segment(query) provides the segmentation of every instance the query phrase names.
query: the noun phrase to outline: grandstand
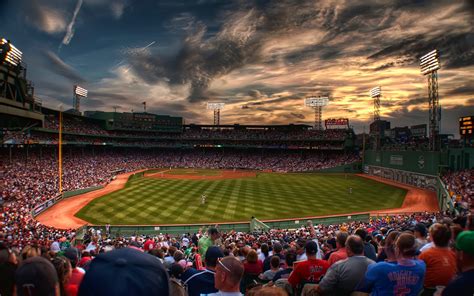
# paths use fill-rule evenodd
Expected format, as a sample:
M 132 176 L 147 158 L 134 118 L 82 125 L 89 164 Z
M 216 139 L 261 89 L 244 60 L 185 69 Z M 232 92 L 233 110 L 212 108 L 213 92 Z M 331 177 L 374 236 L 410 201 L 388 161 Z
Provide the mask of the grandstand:
M 203 262 L 211 273 L 223 272 L 222 268 L 235 275 L 242 264 L 243 279 L 238 282 L 239 291 L 245 292 L 252 282 L 277 282 L 279 272 L 287 271 L 284 286 L 299 294 L 305 285 L 296 276 L 299 266 L 293 261 L 318 260 L 322 276 L 333 262 L 364 254 L 368 258 L 361 276 L 374 260 L 410 260 L 422 253 L 425 246 L 438 246 L 436 231 L 449 238 L 442 248 L 454 247 L 454 237 L 464 230 L 472 237 L 474 224 L 472 220 L 474 189 L 474 149 L 472 145 L 472 116 L 460 118 L 462 140 L 455 145 L 446 142 L 438 149 L 428 150 L 427 126 L 423 124 L 391 129 L 388 121 L 377 120 L 372 123 L 367 148 L 364 134 L 361 146 L 347 118 L 328 119 L 324 130 L 319 120 L 318 128 L 304 124 L 270 125 L 226 125 L 186 124 L 183 117 L 143 112 L 109 112 L 93 110 L 80 113 L 78 109 L 70 112 L 43 107 L 41 100 L 35 97 L 33 84 L 26 78 L 26 66 L 21 63 L 10 64 L 5 57 L 0 66 L 0 162 L 1 166 L 0 209 L 0 267 L 15 262 L 10 258 L 46 257 L 57 266 L 62 254 L 68 258 L 69 270 L 81 265 L 90 275 L 94 270 L 94 257 L 115 249 L 140 249 L 160 259 L 159 268 L 167 267 L 164 276 L 186 281 L 185 273 L 204 269 Z M 311 280 L 315 290 L 324 289 L 324 280 Z M 82 261 L 79 254 L 70 254 L 72 244 L 81 251 Z M 229 256 L 237 258 L 239 263 L 225 263 Z M 457 244 L 458 249 L 472 255 L 472 251 Z M 214 253 L 205 251 L 213 246 L 219 246 Z M 425 292 L 439 285 L 425 285 Z M 426 241 L 428 227 L 432 242 Z M 6 49 L 6 41 L 2 41 L 2 54 Z M 449 281 L 457 271 L 451 271 Z

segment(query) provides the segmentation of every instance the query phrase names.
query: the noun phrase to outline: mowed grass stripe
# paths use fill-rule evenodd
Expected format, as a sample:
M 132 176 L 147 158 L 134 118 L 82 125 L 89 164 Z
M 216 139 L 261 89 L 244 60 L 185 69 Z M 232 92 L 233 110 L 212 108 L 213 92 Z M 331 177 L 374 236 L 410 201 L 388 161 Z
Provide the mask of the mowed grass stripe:
M 247 178 L 224 180 L 193 180 L 138 178 L 131 180 L 124 189 L 109 194 L 95 200 L 79 211 L 77 216 L 91 223 L 100 224 L 182 224 L 249 220 L 252 215 L 260 219 L 276 219 L 378 210 L 401 206 L 406 190 L 356 176 L 340 174 L 285 174 L 261 173 L 255 178 Z M 207 194 L 206 204 L 201 205 L 201 194 Z M 194 170 L 193 174 L 199 174 L 200 170 Z M 205 175 L 213 173 L 205 169 Z M 352 195 L 348 192 L 352 186 Z

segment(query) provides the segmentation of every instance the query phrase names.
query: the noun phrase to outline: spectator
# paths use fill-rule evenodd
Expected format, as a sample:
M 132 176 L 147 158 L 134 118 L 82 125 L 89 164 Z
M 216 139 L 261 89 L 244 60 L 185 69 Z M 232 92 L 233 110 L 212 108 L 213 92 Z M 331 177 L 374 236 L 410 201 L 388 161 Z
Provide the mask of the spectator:
M 69 261 L 72 269 L 70 278 L 67 284 L 66 285 L 66 290 L 72 291 L 76 291 L 76 293 L 69 293 L 69 295 L 76 295 L 85 273 L 84 269 L 81 268 L 77 266 L 77 264 L 79 260 L 79 253 L 78 249 L 73 247 L 69 247 L 64 251 L 64 255 Z
M 204 236 L 200 238 L 198 244 L 199 250 L 199 254 L 203 257 L 204 257 L 208 247 L 216 245 L 216 241 L 219 237 L 220 239 L 220 234 L 217 228 L 213 227 L 210 227 L 207 232 L 207 236 Z
M 207 294 L 210 296 L 241 296 L 240 289 L 240 282 L 242 278 L 244 272 L 244 268 L 243 264 L 239 260 L 234 257 L 229 256 L 221 259 L 218 259 L 218 263 L 216 267 L 215 280 L 215 288 L 219 291 L 215 293 Z
M 367 242 L 366 243 L 367 232 L 365 229 L 361 228 L 360 228 L 355 231 L 355 234 L 361 237 L 361 238 L 364 242 L 364 255 L 370 259 L 374 261 L 376 260 L 376 254 L 375 249 L 373 245 Z
M 13 289 L 15 282 L 15 272 L 17 268 L 17 260 L 15 255 L 10 249 L 5 247 L 2 242 L 0 245 L 0 295 L 7 296 L 13 295 Z
M 348 233 L 346 232 L 339 232 L 336 236 L 336 245 L 337 251 L 333 252 L 330 256 L 328 262 L 330 266 L 337 262 L 337 261 L 346 259 L 348 256 L 346 250 L 345 244 L 348 237 Z
M 164 266 L 168 269 L 172 264 L 176 262 L 174 258 L 174 255 L 177 250 L 177 248 L 173 246 L 170 246 L 167 251 L 167 253 L 165 257 L 164 258 Z
M 424 261 L 426 265 L 426 274 L 424 282 L 424 291 L 422 295 L 432 295 L 436 290 L 436 286 L 446 286 L 453 278 L 456 274 L 456 254 L 449 248 L 449 244 L 451 236 L 450 228 L 443 224 L 435 223 L 429 229 L 431 239 L 434 244 L 434 247 L 430 248 L 419 255 L 419 259 Z
M 285 256 L 285 258 L 286 268 L 277 272 L 273 278 L 272 281 L 275 282 L 280 279 L 287 279 L 293 270 L 293 265 L 296 260 L 296 255 L 293 251 L 289 251 Z
M 182 281 L 181 282 L 181 277 L 184 272 L 184 268 L 178 263 L 173 263 L 170 268 L 169 271 L 169 285 L 170 295 L 175 296 L 187 296 L 186 290 L 184 285 Z
M 78 287 L 76 286 L 69 286 L 67 285 L 71 277 L 71 272 L 72 270 L 71 265 L 68 259 L 62 256 L 56 256 L 52 261 L 57 273 L 59 282 L 60 291 L 60 295 L 62 296 L 77 295 Z
M 279 257 L 281 262 L 284 262 L 285 256 L 282 254 L 281 253 L 283 250 L 282 246 L 280 243 L 276 242 L 273 245 L 273 256 L 278 256 Z M 272 256 L 267 256 L 263 262 L 263 268 L 264 272 L 270 269 L 270 261 L 272 257 Z
M 446 296 L 470 296 L 474 295 L 474 231 L 464 231 L 460 234 L 459 234 L 456 240 L 456 252 L 458 268 L 460 273 L 454 280 L 450 282 L 441 295 Z
M 15 279 L 16 295 L 21 296 L 36 296 L 51 295 L 60 296 L 60 288 L 57 274 L 54 266 L 45 258 L 37 256 L 38 257 L 31 257 L 22 262 L 18 268 L 15 275 Z
M 202 294 L 214 293 L 217 292 L 214 279 L 217 262 L 218 259 L 224 257 L 222 250 L 218 247 L 212 246 L 207 249 L 205 257 L 205 270 L 200 271 L 193 268 L 187 269 L 181 277 L 185 284 L 188 286 L 189 296 L 198 296 Z
M 168 276 L 162 264 L 153 256 L 131 248 L 123 248 L 100 254 L 92 261 L 89 268 L 84 277 L 79 290 L 79 295 L 83 296 L 106 295 L 125 295 L 129 296 L 138 295 L 152 295 L 169 296 L 169 289 Z
M 350 295 L 355 289 L 358 283 L 363 280 L 368 266 L 375 263 L 375 262 L 364 256 L 364 244 L 362 240 L 359 236 L 352 235 L 347 238 L 345 245 L 348 258 L 337 262 L 328 269 L 327 273 L 316 288 L 318 292 L 324 295 Z
M 273 279 L 277 272 L 282 270 L 280 267 L 280 257 L 278 256 L 274 255 L 271 257 L 270 264 L 271 268 L 263 273 L 260 277 L 262 280 L 269 281 Z
M 397 239 L 400 234 L 400 232 L 396 231 L 392 231 L 387 235 L 382 252 L 377 258 L 377 262 L 382 262 L 384 261 L 390 263 L 396 263 L 397 261 L 397 257 L 395 251 L 395 243 Z
M 366 292 L 371 292 L 372 296 L 387 295 L 395 295 L 418 296 L 422 289 L 424 277 L 426 270 L 426 266 L 423 261 L 414 259 L 417 253 L 415 237 L 411 234 L 407 233 L 403 233 L 397 238 L 395 251 L 397 258 L 397 264 L 381 262 L 369 266 L 365 276 L 363 284 L 357 289 Z
M 328 262 L 320 259 L 315 258 L 318 252 L 318 248 L 317 244 L 313 241 L 307 241 L 305 248 L 307 260 L 295 263 L 296 265 L 290 275 L 288 279 L 289 283 L 294 287 L 300 286 L 306 283 L 318 283 L 320 279 L 326 272 L 329 266 Z
M 260 250 L 256 253 L 258 253 L 259 260 L 261 260 L 263 262 L 268 258 L 272 257 L 268 254 L 270 254 L 270 250 L 268 244 L 264 243 L 260 246 Z
M 425 224 L 421 223 L 417 223 L 414 228 L 414 234 L 416 239 L 417 249 L 418 250 L 419 250 L 428 243 L 427 236 L 428 232 L 426 227 Z
M 246 274 L 259 276 L 263 271 L 263 265 L 262 261 L 258 259 L 258 256 L 256 251 L 252 249 L 247 253 L 246 259 L 244 263 L 244 273 Z

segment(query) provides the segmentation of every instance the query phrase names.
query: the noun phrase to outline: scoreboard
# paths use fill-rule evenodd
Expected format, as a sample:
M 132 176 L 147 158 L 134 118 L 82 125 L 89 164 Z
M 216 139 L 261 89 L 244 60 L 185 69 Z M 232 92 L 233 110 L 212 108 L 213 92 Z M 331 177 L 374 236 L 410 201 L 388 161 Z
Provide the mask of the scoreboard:
M 349 127 L 349 119 L 347 118 L 328 118 L 330 119 L 326 119 L 325 122 L 326 129 L 348 129 Z
M 459 120 L 459 130 L 461 138 L 473 138 L 474 136 L 474 116 L 468 116 L 464 117 L 460 117 Z

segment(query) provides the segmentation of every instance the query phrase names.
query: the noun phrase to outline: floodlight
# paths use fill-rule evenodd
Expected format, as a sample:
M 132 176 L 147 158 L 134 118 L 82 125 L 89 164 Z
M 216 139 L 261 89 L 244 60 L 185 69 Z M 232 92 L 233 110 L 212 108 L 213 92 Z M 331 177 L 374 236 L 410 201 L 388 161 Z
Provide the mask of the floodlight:
M 322 107 L 328 105 L 329 101 L 329 97 L 307 97 L 309 98 L 305 98 L 304 103 L 306 107 L 310 107 L 314 109 L 314 117 L 315 115 L 314 124 L 314 128 L 317 130 L 322 130 Z
M 3 49 L 6 44 L 8 44 L 8 50 L 5 55 L 5 61 L 14 66 L 16 66 L 20 64 L 22 59 L 22 52 L 16 48 L 13 44 L 9 43 L 5 38 L 1 38 L 3 39 L 0 39 L 0 47 Z
M 382 87 L 379 86 L 375 87 L 370 90 L 370 94 L 371 98 L 372 98 L 376 97 L 381 96 L 381 88 Z
M 436 49 L 426 54 L 420 58 L 420 65 L 422 74 L 425 75 L 433 72 L 439 69 L 440 69 L 439 59 L 439 55 L 437 50 Z
M 208 102 L 207 105 L 207 109 L 210 110 L 219 110 L 224 108 L 225 104 L 226 103 L 218 102 Z
M 440 69 L 439 56 L 437 49 L 435 49 L 426 54 L 420 58 L 420 63 L 421 73 L 428 78 L 429 123 L 429 144 L 430 150 L 435 151 L 439 149 L 439 131 L 441 115 L 441 109 L 439 104 L 438 83 L 438 79 L 437 70 Z
M 305 99 L 305 106 L 310 107 L 315 107 L 324 106 L 328 105 L 329 101 L 329 98 L 327 97 L 309 97 Z
M 220 102 L 207 102 L 207 109 L 209 110 L 213 110 L 214 114 L 214 126 L 219 126 L 220 124 L 220 110 L 224 108 L 225 104 L 226 103 Z
M 80 96 L 85 98 L 86 96 L 87 98 L 88 93 L 89 92 L 85 89 L 81 87 L 76 85 L 74 88 L 74 91 L 75 95 Z

